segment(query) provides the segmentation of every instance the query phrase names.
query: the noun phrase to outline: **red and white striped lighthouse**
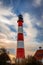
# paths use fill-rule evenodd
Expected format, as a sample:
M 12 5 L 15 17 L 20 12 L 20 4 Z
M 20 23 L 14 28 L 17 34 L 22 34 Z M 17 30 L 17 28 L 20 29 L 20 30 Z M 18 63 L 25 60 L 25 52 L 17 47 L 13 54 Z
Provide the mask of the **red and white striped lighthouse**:
M 18 26 L 18 30 L 17 43 L 17 52 L 16 54 L 17 62 L 19 62 L 17 61 L 21 62 L 21 60 L 25 58 L 25 54 L 24 47 L 24 41 L 23 28 L 23 20 L 22 15 L 17 16 L 19 17 L 18 22 L 17 20 Z

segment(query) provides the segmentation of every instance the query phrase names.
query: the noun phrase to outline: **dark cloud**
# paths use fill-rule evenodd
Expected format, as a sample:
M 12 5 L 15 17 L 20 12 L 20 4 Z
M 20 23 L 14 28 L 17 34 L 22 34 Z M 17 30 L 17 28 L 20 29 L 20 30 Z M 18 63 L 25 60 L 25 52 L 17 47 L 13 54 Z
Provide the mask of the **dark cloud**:
M 33 6 L 34 0 L 0 0 L 1 2 L 3 2 L 3 5 L 4 7 L 9 7 L 9 6 L 13 8 L 11 10 L 12 13 L 16 13 L 17 15 L 23 12 L 26 12 L 32 14 L 32 16 L 35 16 L 38 20 L 41 20 L 41 16 L 43 12 L 43 1 L 41 1 L 41 6 L 38 7 L 35 7 Z M 39 34 L 37 34 L 37 37 L 36 37 L 38 41 L 40 40 L 40 41 L 43 41 L 42 37 L 43 38 L 43 35 L 41 35 L 43 32 L 42 30 L 43 30 L 43 28 L 34 24 L 34 27 L 36 28 Z M 17 32 L 17 31 L 13 25 L 10 26 L 10 25 L 8 25 L 9 28 L 11 31 L 13 31 L 13 32 Z M 14 16 L 4 16 L 5 18 L 10 19 Z M 24 31 L 25 35 L 27 34 Z M 28 27 L 25 25 L 25 27 Z M 37 2 L 36 4 L 38 4 Z M 40 3 L 40 2 L 39 2 Z M 37 6 L 38 6 L 38 5 Z M 41 32 L 40 32 L 41 31 Z M 42 32 L 42 33 L 41 32 Z
M 17 36 L 16 35 L 17 32 L 14 26 L 12 25 L 5 24 L 1 23 L 3 24 L 0 23 L 0 35 L 1 33 L 0 38 L 4 37 L 2 38 L 4 39 L 5 38 L 9 40 L 16 40 Z
M 38 32 L 36 38 L 35 38 L 37 42 L 43 42 L 43 28 L 41 24 L 40 26 L 36 24 L 34 26 L 37 30 Z
M 16 32 L 17 34 L 17 31 L 14 25 L 10 25 L 6 24 L 9 29 L 13 32 Z
M 12 7 L 11 13 L 12 12 L 18 14 L 22 13 L 23 12 L 27 12 L 31 14 L 40 19 L 43 11 L 43 1 L 41 2 L 41 6 L 39 7 L 34 7 L 33 4 L 34 0 L 2 0 L 4 7 L 10 7 L 8 6 Z
M 0 0 L 3 4 L 3 6 L 8 7 L 10 6 L 11 0 Z
M 43 42 L 43 35 L 39 34 L 37 34 L 36 41 L 39 43 Z
M 9 20 L 10 20 L 14 17 L 11 15 L 2 15 L 3 17 Z

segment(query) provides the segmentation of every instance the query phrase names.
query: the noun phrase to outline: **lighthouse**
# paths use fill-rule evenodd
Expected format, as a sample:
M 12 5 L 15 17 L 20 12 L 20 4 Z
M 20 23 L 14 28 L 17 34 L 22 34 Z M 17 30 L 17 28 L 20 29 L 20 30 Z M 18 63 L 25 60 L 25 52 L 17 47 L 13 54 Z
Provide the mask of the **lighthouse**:
M 22 15 L 19 15 L 18 18 L 18 22 L 17 20 L 18 25 L 18 29 L 17 40 L 17 46 L 16 59 L 17 63 L 20 63 L 21 63 L 24 58 L 25 58 L 25 54 L 24 45 L 24 40 L 23 27 L 23 19 Z M 18 64 L 18 65 L 19 65 L 20 64 Z

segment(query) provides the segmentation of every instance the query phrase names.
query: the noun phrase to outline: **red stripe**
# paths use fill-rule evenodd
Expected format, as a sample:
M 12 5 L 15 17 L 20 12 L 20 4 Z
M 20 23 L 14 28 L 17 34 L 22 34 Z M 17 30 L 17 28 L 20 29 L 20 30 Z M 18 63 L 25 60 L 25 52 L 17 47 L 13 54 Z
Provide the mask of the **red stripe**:
M 23 26 L 23 21 L 22 20 L 18 20 L 18 26 Z
M 18 33 L 18 40 L 24 40 L 23 33 Z
M 17 48 L 17 58 L 25 58 L 24 48 Z

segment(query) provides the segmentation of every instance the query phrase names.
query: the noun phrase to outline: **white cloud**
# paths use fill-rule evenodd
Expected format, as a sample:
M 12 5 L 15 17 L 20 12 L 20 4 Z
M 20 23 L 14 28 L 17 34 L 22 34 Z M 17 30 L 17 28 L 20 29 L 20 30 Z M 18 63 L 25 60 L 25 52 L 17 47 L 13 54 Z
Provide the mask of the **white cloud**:
M 15 41 L 15 36 L 17 36 L 17 33 L 11 31 L 10 28 L 9 28 L 4 24 L 13 25 L 14 25 L 16 30 L 17 30 L 18 27 L 17 22 L 18 18 L 17 17 L 15 13 L 14 15 L 11 11 L 11 8 L 6 9 L 8 8 L 0 8 L 0 26 L 2 29 L 3 31 L 4 29 L 3 33 L 0 33 L 1 37 L 0 38 L 0 44 L 1 46 L 5 46 L 7 48 L 12 48 L 16 49 L 17 47 L 17 38 Z M 36 21 L 37 20 L 38 21 L 37 19 L 33 17 L 29 14 L 27 13 L 23 13 L 24 23 L 24 30 L 26 34 L 26 36 L 24 36 L 24 41 L 25 47 L 26 55 L 30 54 L 34 54 L 34 50 L 33 52 L 34 48 L 36 50 L 37 47 L 39 47 L 39 44 L 34 40 L 38 32 L 34 27 L 33 29 L 33 25 L 32 22 L 33 24 L 35 20 Z M 7 17 L 3 17 L 3 15 L 8 16 L 14 16 L 10 19 L 5 18 Z M 25 27 L 26 24 L 27 27 Z M 13 38 L 13 40 L 10 39 Z M 38 22 L 35 22 L 35 24 L 36 23 Z M 39 5 L 39 4 L 38 3 L 38 5 Z
M 11 11 L 11 8 L 6 8 L 4 7 L 3 9 L 3 6 L 0 6 L 0 46 L 7 48 L 12 48 L 16 50 L 17 45 L 16 47 L 17 43 L 16 45 L 17 41 L 15 39 L 16 34 L 17 35 L 14 31 L 13 33 L 7 25 L 6 27 L 6 24 L 10 25 L 14 25 L 14 26 L 17 30 L 17 17 L 15 13 L 14 15 Z M 3 16 L 12 16 L 12 18 L 11 19 L 7 19 L 6 17 Z M 1 5 L 1 4 L 0 3 L 0 5 Z
M 25 13 L 23 17 L 24 17 L 24 30 L 26 34 L 26 36 L 24 36 L 24 42 L 25 48 L 26 52 L 25 50 L 26 55 L 30 54 L 28 55 L 32 54 L 30 55 L 34 55 L 34 54 L 40 45 L 41 46 L 43 47 L 41 43 L 37 43 L 39 42 L 35 41 L 35 37 L 36 37 L 39 31 L 35 28 L 34 27 L 35 24 L 40 23 L 38 24 L 42 23 L 40 22 L 34 17 L 27 13 Z M 26 27 L 25 28 L 25 26 L 26 26 Z
M 6 35 L 2 33 L 0 33 L 0 39 L 7 39 Z
M 43 21 L 40 20 L 40 21 L 36 23 L 37 25 L 38 26 L 42 28 L 43 28 Z
M 27 13 L 25 13 L 24 16 L 24 25 L 28 26 L 24 28 L 24 30 L 26 33 L 28 38 L 32 38 L 36 37 L 37 33 L 37 31 L 34 27 L 33 29 L 33 24 L 32 24 L 34 17 L 32 20 L 32 16 L 31 16 Z
M 6 8 L 6 7 L 0 7 L 0 22 L 6 23 L 10 25 L 13 24 L 14 22 L 16 22 L 17 18 L 16 14 L 13 14 L 11 11 L 12 10 L 12 7 L 9 8 Z M 11 20 L 7 19 L 6 17 L 3 16 L 12 16 Z M 12 20 L 12 19 L 14 19 Z M 13 21 L 15 21 L 13 22 Z M 12 22 L 13 22 L 13 23 Z
M 41 6 L 41 4 L 42 0 L 33 0 L 33 6 L 37 7 Z
M 13 41 L 5 39 L 0 39 L 0 47 L 8 49 L 12 49 L 16 50 L 17 46 L 17 42 L 15 41 Z M 12 54 L 14 54 L 13 52 Z M 16 52 L 16 51 L 15 50 L 15 52 Z M 16 56 L 16 53 L 15 54 Z
M 25 50 L 25 54 L 26 56 L 29 55 L 34 55 L 37 50 L 38 50 L 40 46 L 43 48 L 43 42 L 41 43 L 36 42 L 38 41 L 33 41 L 33 39 L 27 38 L 24 39 Z
M 43 12 L 41 16 L 41 17 L 43 21 Z
M 5 8 L 0 8 L 0 21 L 5 23 L 12 24 L 8 22 L 10 21 L 4 17 L 2 16 L 4 15 L 8 15 L 9 17 L 10 13 L 9 8 L 8 10 Z
M 9 38 L 10 38 L 10 34 L 9 36 L 10 32 L 10 29 L 4 24 L 0 22 L 0 31 L 2 34 L 3 35 Z
M 5 25 L 5 24 L 0 22 L 0 40 L 3 36 L 3 40 L 5 38 L 11 40 L 15 40 L 17 38 L 14 38 L 18 35 L 17 34 L 16 32 L 12 32 L 9 27 Z

